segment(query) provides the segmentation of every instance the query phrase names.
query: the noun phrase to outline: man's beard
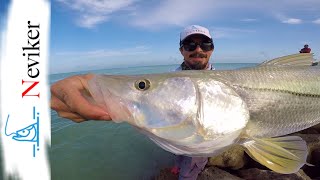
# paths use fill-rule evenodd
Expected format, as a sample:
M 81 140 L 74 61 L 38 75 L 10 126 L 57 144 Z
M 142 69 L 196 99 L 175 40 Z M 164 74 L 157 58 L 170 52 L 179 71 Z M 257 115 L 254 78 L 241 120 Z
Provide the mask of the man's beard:
M 200 61 L 202 62 L 186 62 L 186 64 L 190 69 L 195 70 L 203 70 L 207 67 L 207 63 Z M 207 55 L 206 54 L 198 53 L 194 53 L 189 56 L 191 58 L 207 58 Z
M 207 54 L 199 53 L 194 53 L 188 56 L 191 58 L 195 58 L 193 57 L 200 58 L 207 58 Z

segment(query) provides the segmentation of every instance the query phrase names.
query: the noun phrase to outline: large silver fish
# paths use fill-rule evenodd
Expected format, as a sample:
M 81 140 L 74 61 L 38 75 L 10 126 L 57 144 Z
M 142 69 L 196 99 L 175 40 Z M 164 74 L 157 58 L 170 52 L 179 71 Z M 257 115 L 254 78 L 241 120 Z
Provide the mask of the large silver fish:
M 320 123 L 320 66 L 311 66 L 312 54 L 295 54 L 265 62 L 254 68 L 245 68 L 237 70 L 211 71 L 184 71 L 161 74 L 154 74 L 130 76 L 98 75 L 89 83 L 89 89 L 95 100 L 108 111 L 114 122 L 126 122 L 136 127 L 164 149 L 173 153 L 191 156 L 215 156 L 235 144 L 240 144 L 244 146 L 247 152 L 252 158 L 271 169 L 280 173 L 292 173 L 297 171 L 306 163 L 307 151 L 306 143 L 298 136 L 284 136 L 307 128 Z

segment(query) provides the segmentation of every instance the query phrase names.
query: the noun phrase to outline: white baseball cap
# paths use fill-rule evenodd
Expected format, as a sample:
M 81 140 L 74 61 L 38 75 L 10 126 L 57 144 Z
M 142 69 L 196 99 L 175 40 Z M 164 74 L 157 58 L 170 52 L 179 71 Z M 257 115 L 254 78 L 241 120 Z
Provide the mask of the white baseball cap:
M 212 39 L 212 38 L 208 29 L 204 27 L 197 25 L 193 25 L 186 27 L 180 34 L 180 42 L 181 42 L 187 38 L 189 36 L 195 34 L 201 34 L 211 39 Z

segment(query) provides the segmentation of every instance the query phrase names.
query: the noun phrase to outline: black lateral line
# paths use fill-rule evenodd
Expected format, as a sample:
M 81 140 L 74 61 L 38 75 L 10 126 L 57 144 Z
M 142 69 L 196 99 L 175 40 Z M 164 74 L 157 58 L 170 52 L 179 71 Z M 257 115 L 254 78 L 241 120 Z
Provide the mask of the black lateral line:
M 296 92 L 288 90 L 277 89 L 265 88 L 255 88 L 243 86 L 237 85 L 235 85 L 241 88 L 252 90 L 265 91 L 276 92 L 285 93 L 297 96 L 309 97 L 320 98 L 320 94 L 303 93 Z

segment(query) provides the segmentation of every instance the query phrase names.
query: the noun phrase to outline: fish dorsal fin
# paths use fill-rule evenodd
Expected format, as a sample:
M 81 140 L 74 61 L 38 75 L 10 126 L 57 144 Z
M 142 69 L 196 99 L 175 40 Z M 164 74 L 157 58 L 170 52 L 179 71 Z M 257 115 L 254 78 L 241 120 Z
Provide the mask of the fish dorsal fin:
M 254 138 L 242 144 L 246 147 L 246 152 L 254 159 L 263 165 L 276 172 L 284 174 L 289 174 L 297 172 L 304 164 L 307 164 L 306 160 L 308 152 L 306 143 L 301 137 L 297 136 L 285 136 L 287 137 L 270 138 L 266 138 L 262 139 Z
M 281 57 L 270 60 L 265 61 L 258 66 L 311 66 L 314 60 L 313 55 L 313 53 L 297 53 L 299 54 L 294 54 Z

